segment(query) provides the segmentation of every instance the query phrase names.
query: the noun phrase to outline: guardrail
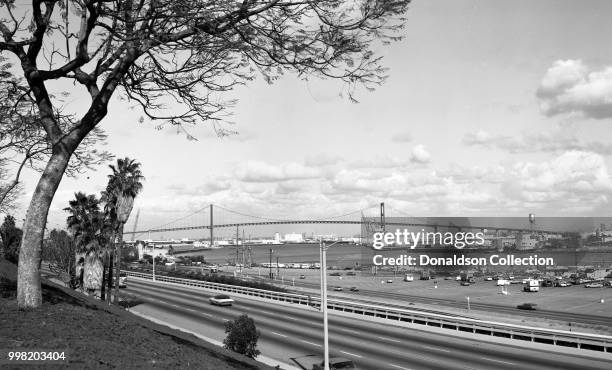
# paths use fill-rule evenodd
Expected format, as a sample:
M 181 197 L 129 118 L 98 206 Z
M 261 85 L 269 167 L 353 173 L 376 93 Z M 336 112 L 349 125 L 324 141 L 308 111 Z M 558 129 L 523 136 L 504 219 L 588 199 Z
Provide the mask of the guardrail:
M 612 352 L 612 337 L 603 335 L 562 331 L 562 330 L 547 329 L 466 318 L 393 307 L 388 307 L 334 299 L 328 299 L 328 309 L 360 315 L 410 323 L 472 333 L 554 345 L 605 352 Z M 320 299 L 312 296 L 270 291 L 246 287 L 209 282 L 197 280 L 156 275 L 155 281 L 165 282 L 208 289 L 213 290 L 256 297 L 295 304 L 320 307 Z M 130 276 L 151 280 L 154 280 L 152 274 L 123 270 Z

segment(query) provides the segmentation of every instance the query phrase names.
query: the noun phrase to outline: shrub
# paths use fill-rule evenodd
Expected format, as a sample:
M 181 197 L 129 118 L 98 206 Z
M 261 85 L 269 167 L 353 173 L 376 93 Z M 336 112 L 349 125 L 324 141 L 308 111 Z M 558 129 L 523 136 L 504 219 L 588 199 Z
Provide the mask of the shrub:
M 223 342 L 225 348 L 252 358 L 256 357 L 261 353 L 257 348 L 257 342 L 260 334 L 256 329 L 254 320 L 247 315 L 243 314 L 233 321 L 229 321 L 225 323 L 225 332 L 227 335 Z

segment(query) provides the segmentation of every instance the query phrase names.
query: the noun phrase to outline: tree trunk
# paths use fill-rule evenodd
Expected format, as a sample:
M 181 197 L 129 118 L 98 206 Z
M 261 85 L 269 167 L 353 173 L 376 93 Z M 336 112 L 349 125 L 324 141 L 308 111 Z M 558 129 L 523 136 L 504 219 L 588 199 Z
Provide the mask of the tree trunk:
M 107 274 L 107 260 L 106 255 L 102 261 L 102 267 L 103 265 L 102 272 L 102 279 L 100 287 L 100 299 L 103 301 L 107 300 L 106 299 Z
M 119 288 L 120 272 L 121 254 L 123 247 L 123 235 L 124 223 L 121 223 L 119 228 L 117 244 L 116 251 L 116 272 L 115 295 L 115 304 L 119 304 Z
M 70 154 L 65 150 L 61 150 L 52 154 L 33 194 L 25 219 L 19 256 L 17 298 L 18 307 L 22 310 L 42 306 L 42 295 L 40 279 L 40 271 L 42 247 L 48 212 L 55 193 L 59 185 L 70 158 Z
M 107 297 L 106 301 L 110 304 L 112 302 L 113 280 L 114 264 L 113 266 L 114 260 L 114 256 L 115 252 L 111 250 L 109 254 L 110 259 L 109 264 L 108 280 Z

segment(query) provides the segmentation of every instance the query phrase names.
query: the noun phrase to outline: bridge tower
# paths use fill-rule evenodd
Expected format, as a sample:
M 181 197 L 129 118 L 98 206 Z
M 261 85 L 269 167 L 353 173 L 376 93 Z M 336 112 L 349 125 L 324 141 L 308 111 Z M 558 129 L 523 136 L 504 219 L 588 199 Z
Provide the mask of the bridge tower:
M 213 223 L 213 204 L 210 204 L 210 242 L 210 246 L 211 248 L 214 247 L 213 228 L 214 228 Z
M 139 218 L 140 210 L 139 208 L 138 210 L 135 219 L 133 227 L 131 241 L 135 241 L 134 240 L 136 233 Z
M 381 202 L 380 205 L 380 221 L 382 232 L 385 232 L 385 209 L 384 202 Z

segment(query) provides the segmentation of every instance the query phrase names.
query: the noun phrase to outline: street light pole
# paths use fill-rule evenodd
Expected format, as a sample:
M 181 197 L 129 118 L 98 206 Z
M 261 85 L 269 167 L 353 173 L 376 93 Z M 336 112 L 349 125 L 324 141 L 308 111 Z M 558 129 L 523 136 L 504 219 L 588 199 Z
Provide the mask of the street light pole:
M 326 258 L 326 247 L 324 242 L 320 241 L 321 257 L 321 273 L 322 279 L 321 286 L 322 284 L 321 299 L 321 306 L 323 314 L 324 345 L 324 369 L 329 370 L 329 349 L 328 326 L 327 299 Z
M 324 370 L 329 370 L 329 346 L 328 323 L 327 300 L 327 284 L 326 261 L 326 249 L 339 242 L 334 242 L 327 247 L 321 238 L 320 243 L 320 254 L 321 276 L 321 307 L 323 314 L 324 346 Z
M 153 257 L 153 273 L 152 280 L 155 281 L 155 257 Z

